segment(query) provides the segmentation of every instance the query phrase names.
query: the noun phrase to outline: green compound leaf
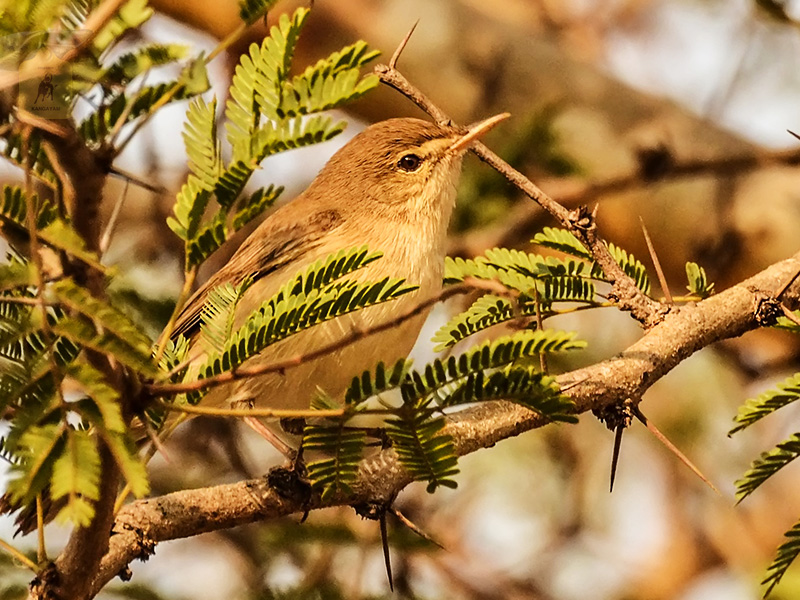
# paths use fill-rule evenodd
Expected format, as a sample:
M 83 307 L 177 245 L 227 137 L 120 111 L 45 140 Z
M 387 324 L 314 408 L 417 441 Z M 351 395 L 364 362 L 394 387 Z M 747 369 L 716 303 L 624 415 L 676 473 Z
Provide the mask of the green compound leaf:
M 501 399 L 515 402 L 533 410 L 552 421 L 577 422 L 577 418 L 574 414 L 574 403 L 561 394 L 555 379 L 545 375 L 533 368 L 512 367 L 507 369 L 486 374 L 483 370 L 471 375 L 449 395 L 445 404 L 449 405 Z
M 767 597 L 780 582 L 789 567 L 794 561 L 800 553 L 800 521 L 798 521 L 784 534 L 786 541 L 778 547 L 775 557 L 767 569 L 767 574 L 761 584 L 767 586 L 762 597 Z
M 755 398 L 749 399 L 741 406 L 737 415 L 734 420 L 738 424 L 730 430 L 728 436 L 746 428 L 779 409 L 800 399 L 800 372 L 789 377 L 775 388 L 766 391 Z
M 405 359 L 399 359 L 390 370 L 381 362 L 376 366 L 374 373 L 370 370 L 365 370 L 360 377 L 354 377 L 345 394 L 345 404 L 349 406 L 357 405 L 376 395 L 398 387 L 405 380 L 413 362 Z
M 359 463 L 366 440 L 364 431 L 346 427 L 343 419 L 341 422 L 307 425 L 304 431 L 303 442 L 303 450 L 306 456 L 310 453 L 319 452 L 325 457 L 307 462 L 308 476 L 314 489 L 320 491 L 322 499 L 326 500 L 352 493 L 352 485 L 356 479 Z
M 762 453 L 752 464 L 750 468 L 741 479 L 736 482 L 736 491 L 737 501 L 740 502 L 749 495 L 769 478 L 796 458 L 800 453 L 800 434 L 794 433 L 791 437 L 777 445 L 772 451 Z
M 196 98 L 190 104 L 187 114 L 187 122 L 183 133 L 183 137 L 189 161 L 190 175 L 178 194 L 173 209 L 174 217 L 167 220 L 169 226 L 181 239 L 188 240 L 195 238 L 203 214 L 221 173 L 220 144 L 216 136 L 216 98 L 208 104 L 201 98 Z
M 259 18 L 264 17 L 269 10 L 277 3 L 277 0 L 239 0 L 239 11 L 240 17 L 247 25 L 251 25 L 256 22 Z
M 187 46 L 180 44 L 161 44 L 155 43 L 139 48 L 132 52 L 124 54 L 118 58 L 105 71 L 102 77 L 104 85 L 125 85 L 138 76 L 155 67 L 170 64 L 186 57 L 189 50 Z
M 705 299 L 714 293 L 714 283 L 709 283 L 704 268 L 693 262 L 687 262 L 685 268 L 688 281 L 687 288 L 691 294 L 695 295 L 701 299 Z
M 94 514 L 94 508 L 91 502 L 99 499 L 99 486 L 101 467 L 100 457 L 96 442 L 88 431 L 67 428 L 63 451 L 54 463 L 50 485 L 50 494 L 53 501 L 66 498 L 66 503 L 56 517 L 59 522 L 69 521 L 79 526 L 88 526 Z
M 457 484 L 453 478 L 459 471 L 452 436 L 440 432 L 446 423 L 443 417 L 432 417 L 430 409 L 424 404 L 408 405 L 394 417 L 387 420 L 386 431 L 400 462 L 408 471 L 415 481 L 428 481 L 427 492 L 432 493 L 439 487 L 455 488 Z
M 34 425 L 26 428 L 20 435 L 16 444 L 11 444 L 8 438 L 5 447 L 13 452 L 17 458 L 12 467 L 12 478 L 9 483 L 7 491 L 13 505 L 27 504 L 35 500 L 36 495 L 51 481 L 53 465 L 63 451 L 65 428 L 59 424 L 49 424 L 42 426 Z
M 453 388 L 453 384 L 457 383 L 461 384 L 465 378 L 510 365 L 525 358 L 535 357 L 542 353 L 584 348 L 586 343 L 574 339 L 575 333 L 553 330 L 540 330 L 536 331 L 523 331 L 481 344 L 458 356 L 451 356 L 444 360 L 436 359 L 427 365 L 423 371 L 411 371 L 401 389 L 406 402 L 416 399 L 423 399 L 435 393 L 439 396 L 439 404 L 447 406 L 475 401 L 471 396 L 462 398 L 460 387 Z
M 564 229 L 546 227 L 540 232 L 534 235 L 532 243 L 549 248 L 554 249 L 569 255 L 591 261 L 592 259 L 591 254 L 577 239 L 573 234 Z

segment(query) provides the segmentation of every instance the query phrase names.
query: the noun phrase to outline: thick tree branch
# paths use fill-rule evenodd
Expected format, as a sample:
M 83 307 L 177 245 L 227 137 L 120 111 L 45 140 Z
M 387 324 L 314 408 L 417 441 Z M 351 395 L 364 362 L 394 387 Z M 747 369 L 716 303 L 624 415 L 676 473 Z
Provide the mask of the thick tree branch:
M 106 158 L 96 154 L 86 147 L 75 130 L 70 127 L 63 136 L 51 135 L 48 142 L 54 150 L 49 155 L 60 178 L 64 192 L 63 200 L 75 228 L 90 251 L 99 252 L 101 228 L 99 213 L 108 166 Z M 95 515 L 88 527 L 75 527 L 66 547 L 55 562 L 56 585 L 59 598 L 81 599 L 87 597 L 90 581 L 88 574 L 96 573 L 99 564 L 108 547 L 108 539 L 114 517 L 113 508 L 118 489 L 120 475 L 111 451 L 100 442 L 101 475 L 99 500 L 94 503 Z M 98 298 L 105 297 L 105 280 L 102 273 L 77 260 L 65 264 L 65 271 Z M 86 349 L 87 358 L 125 398 L 126 378 L 121 367 L 102 354 Z M 44 586 L 32 588 L 32 597 L 45 597 L 53 591 Z M 123 405 L 123 414 L 130 411 Z
M 92 584 L 92 593 L 96 593 L 117 574 L 129 575 L 128 566 L 134 559 L 149 557 L 157 543 L 252 522 L 273 519 L 296 512 L 329 506 L 389 502 L 412 480 L 399 464 L 393 450 L 388 449 L 362 462 L 352 496 L 326 503 L 315 497 L 307 506 L 280 497 L 264 478 L 201 489 L 186 490 L 130 504 L 117 515 L 108 553 L 103 559 L 97 576 Z M 775 296 L 800 270 L 799 254 L 776 264 L 740 284 L 701 302 L 675 308 L 631 346 L 614 358 L 559 376 L 559 382 L 574 401 L 578 414 L 633 398 L 638 401 L 652 384 L 695 352 L 719 340 L 735 337 L 764 324 L 766 307 L 770 315 L 778 314 L 770 307 L 781 306 Z M 502 440 L 545 425 L 548 421 L 532 411 L 508 402 L 488 402 L 450 416 L 445 431 L 452 436 L 457 454 L 464 455 L 493 445 Z M 800 305 L 800 285 L 795 280 L 780 298 L 792 310 Z

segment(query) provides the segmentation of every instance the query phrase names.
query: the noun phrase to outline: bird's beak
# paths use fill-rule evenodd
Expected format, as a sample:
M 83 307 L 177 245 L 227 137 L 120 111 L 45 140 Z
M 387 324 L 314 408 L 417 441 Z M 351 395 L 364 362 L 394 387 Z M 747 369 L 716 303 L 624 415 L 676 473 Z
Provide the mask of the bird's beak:
M 491 117 L 476 124 L 471 126 L 466 133 L 457 139 L 448 149 L 449 152 L 456 152 L 465 148 L 471 143 L 494 127 L 496 125 L 510 116 L 510 113 L 505 112 Z

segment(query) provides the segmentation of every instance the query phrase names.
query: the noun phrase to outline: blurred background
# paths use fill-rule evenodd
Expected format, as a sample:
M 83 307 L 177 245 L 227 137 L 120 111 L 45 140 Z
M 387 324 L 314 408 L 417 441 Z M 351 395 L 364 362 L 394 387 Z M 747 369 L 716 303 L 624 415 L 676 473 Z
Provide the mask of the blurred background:
M 800 132 L 800 1 L 750 0 L 317 0 L 301 42 L 298 69 L 361 37 L 388 57 L 412 25 L 420 22 L 398 65 L 408 78 L 457 121 L 465 124 L 504 110 L 514 116 L 490 135 L 486 143 L 566 206 L 597 205 L 602 235 L 650 264 L 639 219 L 647 226 L 674 296 L 686 291 L 685 261 L 699 262 L 720 291 L 800 248 L 800 150 L 789 130 Z M 713 493 L 638 423 L 625 433 L 614 493 L 607 492 L 614 435 L 589 414 L 576 426 L 549 426 L 464 458 L 458 488 L 427 495 L 423 485 L 412 485 L 398 497 L 397 507 L 447 549 L 442 551 L 394 522 L 390 533 L 397 592 L 389 594 L 376 522 L 360 520 L 348 509 L 315 512 L 302 524 L 295 518 L 162 544 L 148 563 L 133 563 L 133 582 L 115 585 L 103 596 L 170 599 L 367 598 L 393 597 L 571 600 L 745 600 L 760 597 L 759 582 L 785 532 L 800 515 L 799 468 L 786 469 L 737 507 L 732 485 L 757 455 L 794 432 L 800 415 L 791 407 L 733 438 L 726 437 L 739 404 L 796 371 L 799 355 L 796 340 L 778 331 L 764 331 L 726 342 L 693 356 L 648 392 L 641 409 L 721 490 Z M 124 193 L 123 216 L 106 259 L 128 274 L 120 293 L 158 333 L 182 284 L 182 246 L 164 224 L 187 170 L 181 138 L 185 103 L 162 111 L 120 158 L 116 165 L 163 191 L 158 193 L 112 178 L 107 189 L 108 209 Z M 281 459 L 230 422 L 197 420 L 183 427 L 171 442 L 169 455 L 152 462 L 154 492 L 207 485 L 263 473 Z M 470 257 L 496 245 L 528 249 L 535 231 L 554 223 L 474 157 L 466 161 L 450 253 Z M 394 116 L 423 116 L 409 101 L 390 89 L 379 89 L 351 107 L 347 132 L 329 143 L 266 160 L 254 183 L 287 185 L 286 200 L 306 186 L 335 149 L 367 123 Z M 239 24 L 236 1 L 152 0 L 158 15 L 126 43 L 181 42 L 206 52 Z M 580 364 L 610 357 L 641 335 L 636 322 L 607 308 L 554 321 L 550 326 L 576 330 L 591 343 Z M 210 65 L 215 94 L 223 99 L 239 54 L 266 35 L 268 25 L 258 24 L 233 49 Z M 800 565 L 790 570 L 772 598 L 800 598 Z M 418 356 L 430 356 L 430 334 L 455 306 L 439 308 L 417 345 Z M 280 2 L 268 20 L 297 6 L 298 2 Z M 12 523 L 1 519 L 0 537 L 11 538 Z M 224 261 L 233 248 L 224 248 L 210 263 Z

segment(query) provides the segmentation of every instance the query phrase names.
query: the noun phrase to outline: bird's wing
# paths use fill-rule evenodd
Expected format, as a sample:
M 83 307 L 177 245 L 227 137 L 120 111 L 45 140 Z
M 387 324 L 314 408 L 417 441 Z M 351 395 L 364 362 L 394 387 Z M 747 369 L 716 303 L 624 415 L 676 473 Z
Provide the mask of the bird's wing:
M 171 336 L 174 340 L 181 334 L 188 338 L 192 338 L 199 332 L 203 307 L 211 290 L 226 283 L 238 285 L 248 276 L 254 282 L 294 263 L 302 265 L 302 257 L 313 252 L 322 242 L 324 237 L 341 224 L 341 219 L 339 214 L 334 211 L 324 211 L 313 215 L 306 223 L 298 224 L 274 225 L 281 220 L 271 218 L 266 221 L 247 238 L 227 264 L 194 293 L 179 316 Z

